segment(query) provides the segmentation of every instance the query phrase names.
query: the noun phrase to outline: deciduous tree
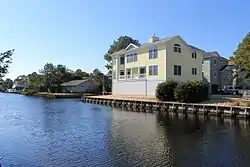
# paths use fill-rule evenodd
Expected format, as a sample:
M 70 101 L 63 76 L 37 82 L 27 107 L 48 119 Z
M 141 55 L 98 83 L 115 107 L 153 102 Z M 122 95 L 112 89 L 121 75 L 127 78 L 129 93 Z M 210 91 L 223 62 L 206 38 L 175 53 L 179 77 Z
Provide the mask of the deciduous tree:
M 239 43 L 238 47 L 234 53 L 234 57 L 230 57 L 230 60 L 235 64 L 239 66 L 244 70 L 246 71 L 250 71 L 250 31 L 244 38 L 240 44 Z

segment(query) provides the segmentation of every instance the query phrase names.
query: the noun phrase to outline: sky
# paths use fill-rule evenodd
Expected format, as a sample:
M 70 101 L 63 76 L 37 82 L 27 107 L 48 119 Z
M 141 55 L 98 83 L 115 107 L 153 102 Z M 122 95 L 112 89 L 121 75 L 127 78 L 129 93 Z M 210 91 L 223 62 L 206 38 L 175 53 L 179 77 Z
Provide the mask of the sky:
M 150 36 L 155 33 L 158 37 L 162 38 L 176 35 L 180 35 L 186 42 L 207 51 L 218 51 L 222 56 L 227 57 L 232 56 L 233 52 L 244 37 L 250 30 L 250 13 L 249 8 L 250 4 L 250 0 L 211 0 L 207 1 L 197 0 L 97 0 L 73 0 L 69 1 L 55 0 L 0 0 L 0 52 L 14 48 L 13 62 L 10 66 L 9 73 L 6 77 L 13 79 L 22 74 L 28 74 L 43 68 L 45 63 L 62 64 L 74 70 L 79 68 L 87 72 L 92 72 L 93 69 L 97 68 L 104 72 L 105 61 L 103 57 L 114 40 L 123 35 L 127 35 L 143 43 L 147 42 Z

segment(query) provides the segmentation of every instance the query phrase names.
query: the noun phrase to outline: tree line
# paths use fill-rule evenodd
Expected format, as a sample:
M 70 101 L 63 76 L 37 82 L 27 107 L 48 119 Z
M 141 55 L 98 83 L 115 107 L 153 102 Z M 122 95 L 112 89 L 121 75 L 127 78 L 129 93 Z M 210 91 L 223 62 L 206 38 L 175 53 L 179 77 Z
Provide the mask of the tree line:
M 101 72 L 100 70 L 96 69 L 94 69 L 92 73 L 88 73 L 79 69 L 75 70 L 75 71 L 68 68 L 64 65 L 59 64 L 55 65 L 51 63 L 46 63 L 43 68 L 38 71 L 40 72 L 33 72 L 27 75 L 22 75 L 18 76 L 13 82 L 11 79 L 2 80 L 1 85 L 4 90 L 12 88 L 13 84 L 14 81 L 18 79 L 19 80 L 23 81 L 25 84 L 25 89 L 28 90 L 33 90 L 51 92 L 61 92 L 61 84 L 65 82 L 68 82 L 74 80 L 83 80 L 89 78 L 93 79 L 94 83 L 95 85 L 96 83 L 96 92 L 101 92 L 104 84 L 105 91 L 107 92 L 111 91 L 111 82 L 109 77 Z

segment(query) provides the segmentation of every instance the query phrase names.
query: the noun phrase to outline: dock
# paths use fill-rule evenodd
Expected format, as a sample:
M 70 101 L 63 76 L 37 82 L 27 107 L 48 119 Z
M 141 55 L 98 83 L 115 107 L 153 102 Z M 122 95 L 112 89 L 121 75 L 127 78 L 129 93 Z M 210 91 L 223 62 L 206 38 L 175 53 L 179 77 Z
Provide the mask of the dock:
M 83 96 L 81 100 L 86 103 L 89 103 L 105 105 L 110 106 L 116 108 L 120 108 L 124 110 L 134 111 L 139 112 L 152 113 L 156 112 L 165 113 L 182 114 L 187 115 L 203 115 L 222 117 L 241 118 L 245 118 L 245 119 L 249 118 L 250 112 L 250 107 L 238 106 L 225 106 L 213 104 L 205 104 L 189 103 L 169 102 L 165 102 L 153 99 L 127 98 L 116 97 L 108 96 Z

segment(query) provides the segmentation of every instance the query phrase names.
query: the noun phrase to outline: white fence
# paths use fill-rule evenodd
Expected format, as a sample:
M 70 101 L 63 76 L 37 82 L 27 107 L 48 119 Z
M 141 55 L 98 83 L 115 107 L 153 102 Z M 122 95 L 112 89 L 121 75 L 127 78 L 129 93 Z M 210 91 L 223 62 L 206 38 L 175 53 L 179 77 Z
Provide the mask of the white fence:
M 112 86 L 112 94 L 115 95 L 132 95 L 149 96 L 155 96 L 155 92 L 156 88 L 159 83 L 164 82 L 164 80 L 123 80 L 124 81 L 120 80 L 116 81 L 113 81 Z

